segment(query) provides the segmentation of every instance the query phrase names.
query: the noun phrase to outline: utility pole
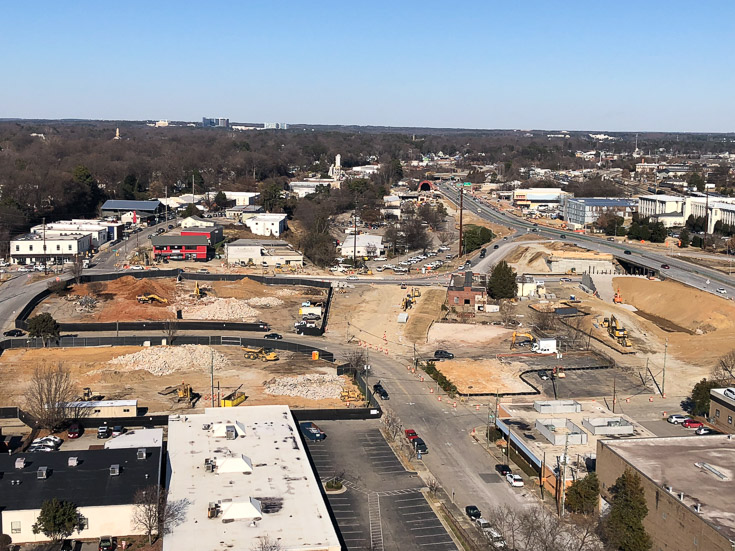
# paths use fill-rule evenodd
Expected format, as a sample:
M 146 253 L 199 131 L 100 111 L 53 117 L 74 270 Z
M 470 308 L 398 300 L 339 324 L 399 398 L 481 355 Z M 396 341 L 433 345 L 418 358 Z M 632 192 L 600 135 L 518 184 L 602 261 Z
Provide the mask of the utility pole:
M 357 227 L 356 222 L 357 214 L 357 206 L 355 206 L 355 210 L 353 212 L 353 268 L 356 272 L 357 268 L 356 243 L 357 233 Z
M 661 393 L 663 398 L 664 396 L 665 399 L 665 386 L 666 366 L 667 354 L 668 342 L 668 338 L 666 338 L 665 343 L 665 349 L 663 365 L 662 378 Z
M 166 203 L 165 218 L 167 224 L 168 218 L 168 210 L 167 191 L 167 187 L 166 185 L 165 190 Z
M 461 183 L 460 190 L 460 201 L 459 224 L 459 259 L 463 256 L 464 251 L 463 250 L 463 193 L 464 185 L 465 184 Z
M 614 375 L 613 384 L 613 399 L 612 412 L 615 413 L 616 399 L 616 378 Z
M 43 223 L 43 244 L 44 266 L 44 274 L 48 276 L 47 261 L 47 257 L 46 234 L 46 230 L 45 217 L 42 219 Z
M 565 441 L 564 455 L 562 459 L 562 481 L 560 491 L 560 517 L 564 516 L 565 499 L 566 477 L 566 473 L 568 446 L 568 436 L 567 434 Z
M 702 244 L 702 249 L 706 251 L 706 243 L 708 231 L 709 217 L 708 201 L 709 195 L 708 189 L 705 181 L 705 192 L 706 196 L 705 211 L 704 237 Z

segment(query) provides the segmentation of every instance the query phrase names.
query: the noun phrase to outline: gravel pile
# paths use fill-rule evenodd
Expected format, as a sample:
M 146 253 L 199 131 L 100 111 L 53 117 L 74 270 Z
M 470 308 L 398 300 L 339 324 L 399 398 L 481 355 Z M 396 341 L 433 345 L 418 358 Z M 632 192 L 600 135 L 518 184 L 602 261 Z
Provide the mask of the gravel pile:
M 246 301 L 250 306 L 265 307 L 277 307 L 283 305 L 284 301 L 278 298 L 274 297 L 254 297 Z
M 260 313 L 257 309 L 251 307 L 245 301 L 234 298 L 206 298 L 201 301 L 193 305 L 184 306 L 182 310 L 182 319 L 213 320 L 253 321 L 257 320 Z
M 280 289 L 276 291 L 277 296 L 287 297 L 294 296 L 300 294 L 298 291 L 291 289 Z
M 292 377 L 275 378 L 265 382 L 264 387 L 266 393 L 273 395 L 292 396 L 315 400 L 338 398 L 344 387 L 344 381 L 339 377 L 335 375 L 323 374 L 311 374 Z
M 229 366 L 224 355 L 207 346 L 193 345 L 183 345 L 181 346 L 171 346 L 147 348 L 141 351 L 111 359 L 107 364 L 124 371 L 145 370 L 154 375 L 161 376 L 184 370 L 199 369 L 209 370 L 213 358 L 215 369 L 223 369 Z

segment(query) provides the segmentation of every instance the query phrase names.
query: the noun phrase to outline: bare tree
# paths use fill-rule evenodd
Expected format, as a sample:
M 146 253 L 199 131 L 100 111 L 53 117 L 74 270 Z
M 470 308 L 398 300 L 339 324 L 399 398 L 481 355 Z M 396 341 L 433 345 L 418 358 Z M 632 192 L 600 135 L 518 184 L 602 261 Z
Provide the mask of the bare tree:
M 152 544 L 154 533 L 157 538 L 171 531 L 174 526 L 184 521 L 188 500 L 169 501 L 166 489 L 161 486 L 155 484 L 138 490 L 134 496 L 134 507 L 132 519 L 133 524 L 147 535 L 149 544 Z
M 499 304 L 499 313 L 502 323 L 506 328 L 514 318 L 512 301 L 507 300 L 501 300 Z
M 74 257 L 74 261 L 71 266 L 71 273 L 73 277 L 76 284 L 80 284 L 83 271 L 83 258 L 78 255 Z
M 546 311 L 532 310 L 531 318 L 533 323 L 538 329 L 543 330 L 551 330 L 556 328 L 557 322 L 557 318 L 554 312 L 550 310 Z
M 164 321 L 164 333 L 167 339 L 167 344 L 170 345 L 173 343 L 179 331 L 179 326 L 178 321 L 174 318 L 170 318 Z
M 54 366 L 46 365 L 35 368 L 30 384 L 25 393 L 25 407 L 28 413 L 37 419 L 39 426 L 53 431 L 62 427 L 72 412 L 71 402 L 73 402 L 77 395 L 69 369 L 59 363 Z
M 358 371 L 362 370 L 366 364 L 367 360 L 366 353 L 364 349 L 358 348 L 345 353 L 343 354 L 344 361 L 348 364 L 351 369 Z
M 432 496 L 436 496 L 436 495 L 440 488 L 440 485 L 436 479 L 432 475 L 427 481 L 427 487 L 429 491 L 429 492 Z
M 720 358 L 714 367 L 711 373 L 711 378 L 723 386 L 728 386 L 735 381 L 735 349 Z
M 382 418 L 383 423 L 385 426 L 386 431 L 392 440 L 394 441 L 400 432 L 401 428 L 401 424 L 400 420 L 392 411 L 384 410 Z
M 282 545 L 278 539 L 273 539 L 267 534 L 257 538 L 257 541 L 250 547 L 251 551 L 282 551 Z
M 445 245 L 453 240 L 454 236 L 454 232 L 441 232 L 437 234 L 437 236 L 442 245 Z

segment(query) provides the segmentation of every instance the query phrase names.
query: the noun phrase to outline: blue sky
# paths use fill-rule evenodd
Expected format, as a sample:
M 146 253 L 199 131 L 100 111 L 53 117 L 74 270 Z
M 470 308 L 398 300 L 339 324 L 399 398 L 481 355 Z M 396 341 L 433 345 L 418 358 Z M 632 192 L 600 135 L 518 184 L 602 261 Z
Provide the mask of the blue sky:
M 0 117 L 201 120 L 201 116 L 223 116 L 235 121 L 435 127 L 735 132 L 735 37 L 735 3 L 728 1 L 693 2 L 663 1 L 507 1 L 503 2 L 365 1 L 129 1 L 116 3 L 73 1 L 67 2 L 5 2 L 2 8 L 3 30 L 0 41 L 5 76 L 0 86 Z

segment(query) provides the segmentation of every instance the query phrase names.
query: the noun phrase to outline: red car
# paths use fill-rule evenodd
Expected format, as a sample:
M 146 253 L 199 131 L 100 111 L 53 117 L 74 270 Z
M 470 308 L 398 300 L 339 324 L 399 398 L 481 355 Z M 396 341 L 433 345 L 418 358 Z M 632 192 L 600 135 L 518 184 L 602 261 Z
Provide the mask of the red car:
M 700 428 L 704 426 L 702 422 L 692 419 L 686 419 L 682 424 L 683 427 L 688 428 L 692 428 L 696 429 Z
M 68 430 L 67 435 L 69 439 L 75 439 L 80 437 L 82 433 L 82 429 L 79 424 L 74 423 L 70 426 Z
M 407 439 L 407 440 L 412 441 L 417 438 L 418 438 L 418 434 L 412 429 L 406 429 L 405 431 L 405 435 Z

